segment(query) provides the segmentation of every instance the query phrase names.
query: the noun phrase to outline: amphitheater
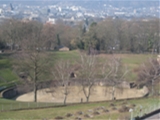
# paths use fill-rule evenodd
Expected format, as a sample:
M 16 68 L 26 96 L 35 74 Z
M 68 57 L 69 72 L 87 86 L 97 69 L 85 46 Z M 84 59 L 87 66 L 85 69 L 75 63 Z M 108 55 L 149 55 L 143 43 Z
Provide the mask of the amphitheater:
M 64 97 L 64 87 L 59 87 L 54 90 L 50 89 L 44 89 L 38 90 L 37 95 L 37 101 L 40 102 L 50 102 L 59 103 L 63 103 Z M 124 99 L 135 98 L 139 98 L 144 96 L 148 94 L 148 89 L 145 87 L 141 88 L 143 89 L 139 89 L 133 88 L 132 89 L 128 88 L 120 89 L 116 88 L 115 91 L 115 98 L 118 99 Z M 112 98 L 112 89 L 111 87 L 99 86 L 94 86 L 91 93 L 89 101 L 100 101 L 111 100 Z M 69 86 L 68 90 L 69 92 L 68 96 L 67 97 L 67 103 L 77 103 L 82 101 L 80 100 L 86 101 L 86 99 L 82 90 L 80 87 L 81 86 Z M 33 92 L 29 92 L 29 93 L 21 95 L 16 98 L 17 101 L 33 101 L 34 96 Z

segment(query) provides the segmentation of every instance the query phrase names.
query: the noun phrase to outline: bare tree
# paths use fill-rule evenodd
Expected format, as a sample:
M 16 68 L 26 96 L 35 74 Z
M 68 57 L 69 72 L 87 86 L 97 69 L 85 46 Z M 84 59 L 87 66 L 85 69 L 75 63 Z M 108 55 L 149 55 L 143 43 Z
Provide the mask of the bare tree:
M 31 22 L 30 25 L 30 29 L 29 27 L 30 32 L 26 32 L 26 34 L 23 39 L 22 44 L 22 50 L 16 53 L 15 57 L 15 61 L 14 68 L 18 75 L 19 73 L 17 72 L 22 72 L 26 74 L 27 74 L 27 79 L 33 86 L 34 98 L 34 102 L 37 102 L 37 92 L 39 83 L 44 80 L 47 80 L 46 75 L 47 71 L 48 73 L 47 69 L 49 66 L 49 59 L 48 54 L 45 50 L 44 48 L 45 46 L 47 36 L 42 33 L 43 26 L 42 25 L 42 24 L 35 22 Z
M 77 41 L 75 41 L 77 37 L 79 32 L 78 29 L 77 29 L 65 24 L 64 22 L 60 20 L 60 21 L 57 22 L 55 26 L 55 30 L 57 37 L 57 43 L 58 47 L 60 47 L 58 43 L 60 42 L 61 44 L 61 46 L 66 46 L 72 48 L 70 49 L 75 48 L 76 44 L 75 42 Z
M 93 88 L 95 84 L 97 79 L 96 80 L 96 76 L 97 70 L 96 71 L 97 65 L 97 57 L 95 55 L 91 55 L 81 54 L 81 58 L 80 65 L 81 66 L 79 72 L 79 76 L 78 76 L 80 80 L 80 83 L 82 87 L 82 90 L 86 98 L 86 102 L 89 102 L 89 99 L 91 95 L 93 92 Z
M 151 93 L 154 94 L 154 84 L 155 86 L 157 82 L 160 81 L 160 65 L 156 59 L 152 59 L 150 58 L 149 60 L 141 65 L 138 72 L 138 81 L 137 81 L 139 85 L 139 87 L 141 87 L 145 85 L 149 87 L 151 89 Z M 150 87 L 151 86 L 153 87 Z
M 1 26 L 0 26 L 2 30 L 2 34 L 3 33 L 1 37 L 3 37 L 3 38 L 10 47 L 11 50 L 14 50 L 16 45 L 19 45 L 17 44 L 21 41 L 22 37 L 22 34 L 21 36 L 22 32 L 22 29 L 21 29 L 23 25 L 24 24 L 20 21 L 13 19 L 8 19 L 10 20 L 5 20 L 5 22 L 2 22 Z
M 124 68 L 123 64 L 122 63 L 120 58 L 117 58 L 113 56 L 112 57 L 109 61 L 107 60 L 103 65 L 101 69 L 102 77 L 102 81 L 103 79 L 104 84 L 106 87 L 111 86 L 112 88 L 111 92 L 112 96 L 112 100 L 116 99 L 115 98 L 115 90 L 118 85 L 122 83 L 122 82 L 125 78 L 125 77 L 128 72 L 127 68 Z
M 52 82 L 55 82 L 56 86 L 59 87 L 63 86 L 62 88 L 62 92 L 64 96 L 64 105 L 66 105 L 66 102 L 67 98 L 71 91 L 70 90 L 70 84 L 71 80 L 70 82 L 71 77 L 71 73 L 72 73 L 74 69 L 73 68 L 73 64 L 72 66 L 71 61 L 66 61 L 62 60 L 57 63 L 56 64 L 53 71 L 52 72 L 54 77 L 54 81 Z M 50 88 L 53 89 L 55 88 Z
M 45 46 L 47 51 L 48 50 L 53 50 L 55 48 L 56 42 L 56 38 L 55 40 L 56 36 L 55 31 L 55 26 L 50 24 L 47 24 L 43 26 L 43 33 L 46 37 L 47 35 Z
M 48 58 L 48 53 L 47 53 L 40 51 L 36 50 L 38 51 L 31 51 L 18 53 L 15 55 L 15 59 L 17 60 L 14 60 L 18 63 L 14 64 L 14 68 L 18 75 L 21 73 L 25 74 L 26 76 L 27 74 L 27 81 L 33 85 L 34 98 L 34 102 L 37 102 L 37 94 L 38 86 L 41 81 L 47 80 L 48 79 L 44 77 L 47 72 L 48 64 L 49 63 Z

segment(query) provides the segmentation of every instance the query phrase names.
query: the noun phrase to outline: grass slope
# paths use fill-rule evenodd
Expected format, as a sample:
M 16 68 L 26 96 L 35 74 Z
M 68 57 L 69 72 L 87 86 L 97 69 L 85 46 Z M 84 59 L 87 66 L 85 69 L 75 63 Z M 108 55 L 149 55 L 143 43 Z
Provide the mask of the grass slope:
M 12 72 L 12 66 L 11 61 L 10 54 L 0 54 L 0 86 L 8 86 L 8 83 L 10 86 L 10 84 L 18 81 L 18 77 Z
M 0 86 L 7 86 L 7 85 L 18 81 L 18 77 L 17 75 L 13 73 L 12 68 L 12 62 L 11 55 L 13 54 L 9 54 L 5 53 L 7 54 L 0 54 Z M 57 61 L 61 59 L 66 60 L 73 60 L 73 61 L 78 58 L 78 54 L 77 53 L 79 52 L 75 51 L 63 52 L 58 51 L 56 52 L 50 52 L 51 55 L 50 56 L 51 60 L 54 60 L 50 63 L 55 63 L 53 62 Z
M 54 103 L 45 103 L 41 102 L 43 103 L 28 102 L 22 102 L 13 100 L 3 99 L 5 98 L 0 98 L 0 111 L 7 111 L 21 109 L 26 109 L 39 108 L 51 106 L 53 106 L 62 105 L 57 103 L 56 104 Z
M 75 114 L 79 111 L 81 111 L 85 114 L 92 114 L 88 111 L 91 110 L 93 110 L 97 108 L 102 107 L 102 106 L 109 110 L 109 112 L 107 113 L 101 113 L 100 115 L 96 115 L 91 119 L 110 119 L 108 118 L 115 119 L 120 118 L 124 116 L 129 116 L 130 114 L 129 112 L 119 113 L 118 110 L 112 110 L 113 107 L 111 105 L 112 102 L 103 102 L 99 103 L 94 103 L 84 104 L 72 105 L 70 106 L 53 108 L 39 109 L 33 110 L 35 109 L 30 110 L 12 111 L 4 112 L 0 112 L 0 119 L 37 119 L 53 119 L 58 116 L 61 116 L 65 118 L 65 119 L 69 119 L 66 117 L 65 117 L 67 113 L 70 113 L 75 115 L 69 118 L 70 119 L 75 119 L 76 116 L 80 116 L 78 115 Z M 143 106 L 143 108 L 148 108 L 153 105 L 157 104 L 159 102 L 159 98 L 144 98 L 142 99 L 132 100 L 115 102 L 114 103 L 115 107 L 118 109 L 123 105 L 121 104 L 125 103 L 125 105 L 130 106 L 133 104 L 135 104 L 137 109 L 139 106 Z M 80 115 L 83 117 L 84 117 L 84 115 Z M 138 113 L 138 108 L 137 111 Z

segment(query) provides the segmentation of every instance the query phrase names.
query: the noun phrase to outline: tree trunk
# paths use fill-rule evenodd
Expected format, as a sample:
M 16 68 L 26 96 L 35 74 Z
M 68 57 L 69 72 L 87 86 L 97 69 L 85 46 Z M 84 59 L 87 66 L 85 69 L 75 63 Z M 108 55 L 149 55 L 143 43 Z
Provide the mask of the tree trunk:
M 67 95 L 65 95 L 64 98 L 64 105 L 66 105 Z
M 37 79 L 38 81 L 37 74 L 37 64 L 35 62 L 34 75 L 34 84 L 33 82 L 34 86 L 34 102 L 37 102 Z
M 154 95 L 154 80 L 152 80 L 152 95 Z
M 112 90 L 112 100 L 116 99 L 115 98 L 115 87 L 113 85 Z
M 86 97 L 86 102 L 89 102 L 89 96 Z
M 35 82 L 34 85 L 34 102 L 37 102 L 37 87 Z
M 13 43 L 11 43 L 11 51 L 13 51 Z

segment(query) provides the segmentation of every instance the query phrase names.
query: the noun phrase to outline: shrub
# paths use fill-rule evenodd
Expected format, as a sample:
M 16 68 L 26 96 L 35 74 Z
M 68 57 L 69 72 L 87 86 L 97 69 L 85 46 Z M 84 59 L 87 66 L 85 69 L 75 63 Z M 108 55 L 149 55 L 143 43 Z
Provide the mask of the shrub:
M 115 106 L 115 104 L 111 103 L 110 106 Z
M 105 113 L 110 111 L 108 109 L 104 109 L 103 112 L 105 112 Z
M 74 115 L 70 113 L 68 113 L 67 112 L 66 117 L 70 117 Z
M 89 115 L 90 114 L 85 114 L 84 117 L 89 118 L 93 117 Z
M 95 115 L 99 115 L 101 113 L 97 111 L 96 111 L 92 113 Z
M 65 119 L 63 117 L 59 116 L 55 117 L 56 120 L 60 120 Z
M 112 110 L 117 110 L 117 108 L 116 107 L 112 107 Z
M 78 111 L 76 114 L 80 115 L 85 114 L 81 111 Z
M 129 103 L 127 101 L 123 101 L 122 104 L 123 105 L 125 105 Z
M 133 108 L 137 106 L 135 104 L 131 104 L 130 107 Z
M 123 105 L 118 111 L 121 112 L 128 112 L 129 110 L 129 108 Z

